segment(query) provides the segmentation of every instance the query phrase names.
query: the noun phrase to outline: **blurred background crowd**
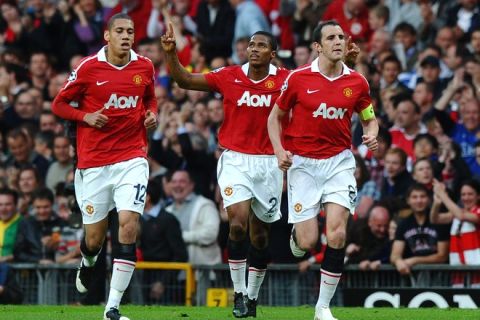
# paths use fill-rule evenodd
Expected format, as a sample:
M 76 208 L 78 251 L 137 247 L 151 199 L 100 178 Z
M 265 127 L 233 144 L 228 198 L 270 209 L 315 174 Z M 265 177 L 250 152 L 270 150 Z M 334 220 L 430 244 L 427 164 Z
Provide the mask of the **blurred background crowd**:
M 189 261 L 193 263 L 210 264 L 224 262 L 228 224 L 216 183 L 216 162 L 222 150 L 217 141 L 217 131 L 223 120 L 223 99 L 218 94 L 184 90 L 171 80 L 159 40 L 169 22 L 173 24 L 180 61 L 191 72 L 207 72 L 226 65 L 246 63 L 249 36 L 257 30 L 271 31 L 277 38 L 280 47 L 272 63 L 291 69 L 313 61 L 311 33 L 319 20 L 336 19 L 361 50 L 355 69 L 367 78 L 380 126 L 379 149 L 372 153 L 361 145 L 361 127 L 357 118 L 352 120 L 353 144 L 357 162 L 357 211 L 348 227 L 347 261 L 367 270 L 376 270 L 380 265 L 393 262 L 399 272 L 407 275 L 413 265 L 420 263 L 468 264 L 480 257 L 479 225 L 480 169 L 480 9 L 478 0 L 193 0 L 1 0 L 0 9 L 0 262 L 77 263 L 80 257 L 78 244 L 82 235 L 81 222 L 73 202 L 74 138 L 72 125 L 55 117 L 50 111 L 51 103 L 70 73 L 86 55 L 94 54 L 104 45 L 103 32 L 108 17 L 119 12 L 128 13 L 136 23 L 135 50 L 153 61 L 156 73 L 156 93 L 159 109 L 158 128 L 150 133 L 149 160 L 151 172 L 139 241 L 139 258 L 150 261 Z M 301 272 L 322 261 L 324 243 L 318 243 L 318 249 L 300 261 L 293 258 L 288 247 L 291 226 L 287 224 L 286 196 L 282 204 L 283 218 L 272 225 L 271 260 L 275 263 L 297 263 Z M 324 217 L 319 215 L 319 228 L 323 228 Z M 454 283 L 460 287 L 463 282 L 460 276 Z

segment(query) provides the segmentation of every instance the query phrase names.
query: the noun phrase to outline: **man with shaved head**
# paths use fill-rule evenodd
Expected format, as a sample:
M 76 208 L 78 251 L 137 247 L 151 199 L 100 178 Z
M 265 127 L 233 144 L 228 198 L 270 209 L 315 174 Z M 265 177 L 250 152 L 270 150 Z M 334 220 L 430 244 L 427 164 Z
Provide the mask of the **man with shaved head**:
M 390 220 L 390 213 L 386 207 L 379 205 L 374 205 L 369 212 L 368 218 L 351 221 L 348 236 L 346 252 L 349 263 L 358 264 L 362 270 L 377 270 L 381 263 L 388 263 L 389 259 L 389 251 L 385 249 L 389 246 L 388 233 L 388 228 Z

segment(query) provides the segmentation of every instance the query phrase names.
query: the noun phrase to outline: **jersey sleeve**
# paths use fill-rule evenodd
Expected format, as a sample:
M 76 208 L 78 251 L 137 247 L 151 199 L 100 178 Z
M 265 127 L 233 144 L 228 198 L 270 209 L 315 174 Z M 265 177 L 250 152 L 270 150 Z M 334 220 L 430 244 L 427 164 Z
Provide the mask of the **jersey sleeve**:
M 56 115 L 62 118 L 67 120 L 82 121 L 86 113 L 86 112 L 73 107 L 69 103 L 80 100 L 85 90 L 85 79 L 86 74 L 85 67 L 79 67 L 71 73 L 68 79 L 55 98 L 52 104 L 52 112 Z
M 228 69 L 224 67 L 221 67 L 205 74 L 205 78 L 211 90 L 222 93 L 223 94 L 223 84 L 225 83 L 225 79 L 228 72 Z
M 358 97 L 358 102 L 355 108 L 355 111 L 359 114 L 364 110 L 369 107 L 372 103 L 372 100 L 370 96 L 370 90 L 369 85 L 367 81 L 364 77 L 360 75 L 362 83 L 361 84 L 361 94 L 359 98 Z
M 288 111 L 294 107 L 296 98 L 296 93 L 294 89 L 292 87 L 293 82 L 291 76 L 289 76 L 282 85 L 281 92 L 280 96 L 277 98 L 276 103 L 278 105 L 280 109 L 284 111 Z

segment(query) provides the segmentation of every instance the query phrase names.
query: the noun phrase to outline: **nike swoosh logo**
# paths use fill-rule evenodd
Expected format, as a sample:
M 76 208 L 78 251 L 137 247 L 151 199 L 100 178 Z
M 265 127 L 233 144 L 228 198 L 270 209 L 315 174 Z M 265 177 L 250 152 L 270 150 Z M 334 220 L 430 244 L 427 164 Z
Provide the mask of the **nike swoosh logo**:
M 118 268 L 115 270 L 122 272 L 127 272 L 127 273 L 131 271 L 122 270 Z
M 109 83 L 108 79 L 107 81 L 103 81 L 101 82 L 97 81 L 96 84 L 98 86 L 100 86 L 107 83 L 108 81 Z
M 333 283 L 329 283 L 325 281 L 324 280 L 324 284 L 332 286 L 336 285 Z
M 134 205 L 144 204 L 142 203 L 144 202 L 135 201 L 134 200 Z
M 320 89 L 314 90 L 307 89 L 307 93 L 310 94 L 320 91 L 318 90 Z
M 236 83 L 240 83 L 243 81 L 236 79 L 233 81 Z

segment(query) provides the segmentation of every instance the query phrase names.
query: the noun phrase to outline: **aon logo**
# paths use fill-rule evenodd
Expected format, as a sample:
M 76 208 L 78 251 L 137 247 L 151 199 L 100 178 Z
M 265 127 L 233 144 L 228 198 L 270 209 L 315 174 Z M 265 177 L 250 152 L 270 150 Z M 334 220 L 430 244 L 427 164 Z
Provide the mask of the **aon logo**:
M 317 110 L 313 112 L 313 116 L 314 118 L 321 117 L 325 119 L 343 119 L 345 114 L 348 110 L 344 108 L 328 107 L 327 107 L 326 103 L 321 103 Z
M 121 96 L 117 97 L 117 94 L 113 93 L 110 97 L 107 103 L 103 104 L 106 109 L 112 108 L 111 107 L 123 109 L 128 108 L 136 108 L 139 97 L 137 96 Z
M 271 95 L 251 95 L 249 91 L 245 91 L 241 98 L 237 101 L 237 106 L 241 106 L 241 105 L 245 104 L 249 107 L 270 107 L 271 103 Z

